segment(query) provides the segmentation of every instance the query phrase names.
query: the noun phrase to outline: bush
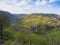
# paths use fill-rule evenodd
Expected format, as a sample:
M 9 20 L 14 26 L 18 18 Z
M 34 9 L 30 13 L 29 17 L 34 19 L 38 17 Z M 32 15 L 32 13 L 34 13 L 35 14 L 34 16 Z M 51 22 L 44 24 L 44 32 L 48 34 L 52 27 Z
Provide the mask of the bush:
M 6 40 L 13 40 L 14 38 L 14 32 L 8 28 L 4 30 L 3 35 L 3 39 Z

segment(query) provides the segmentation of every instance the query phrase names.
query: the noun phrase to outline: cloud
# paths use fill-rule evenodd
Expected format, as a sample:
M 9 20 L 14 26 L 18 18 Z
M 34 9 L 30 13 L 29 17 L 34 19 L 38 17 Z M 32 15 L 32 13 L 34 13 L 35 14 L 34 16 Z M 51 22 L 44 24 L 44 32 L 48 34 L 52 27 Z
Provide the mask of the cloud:
M 59 11 L 59 10 L 56 11 L 56 10 L 54 10 L 55 7 L 53 7 L 53 5 L 49 3 L 53 3 L 54 4 L 53 2 L 56 2 L 57 0 L 41 0 L 41 1 L 40 0 L 0 0 L 0 10 L 8 11 L 12 13 L 19 13 L 20 14 L 20 13 L 34 13 L 34 12 L 37 12 L 38 13 L 39 12 L 40 13 L 40 12 L 45 12 L 46 13 L 47 12 L 48 13 L 48 12 L 54 12 L 54 13 L 57 12 L 58 13 L 57 11 Z M 59 0 L 58 0 L 59 1 Z M 33 4 L 34 3 L 34 4 Z M 56 4 L 57 5 L 57 4 Z M 53 8 L 52 7 L 53 7 Z M 60 8 L 59 8 L 60 9 Z
M 50 3 L 57 1 L 58 0 L 49 0 Z
M 36 5 L 39 5 L 37 6 L 42 5 L 46 5 L 48 3 L 47 0 L 41 0 L 43 1 L 37 0 L 36 3 Z
M 60 1 L 60 0 L 37 0 L 36 3 L 36 5 L 40 6 L 43 5 L 44 6 L 54 2 L 59 1 Z M 50 6 L 51 5 L 49 5 L 49 6 Z
M 60 0 L 49 0 L 50 3 L 58 1 L 60 1 Z
M 30 9 L 31 11 L 31 5 L 28 5 L 29 0 L 28 1 L 26 0 L 22 0 L 18 3 L 16 3 L 16 0 L 11 0 L 13 1 L 9 0 L 1 0 L 0 3 L 1 1 L 0 6 L 0 10 L 8 11 L 14 13 L 27 13 L 28 11 L 28 14 Z

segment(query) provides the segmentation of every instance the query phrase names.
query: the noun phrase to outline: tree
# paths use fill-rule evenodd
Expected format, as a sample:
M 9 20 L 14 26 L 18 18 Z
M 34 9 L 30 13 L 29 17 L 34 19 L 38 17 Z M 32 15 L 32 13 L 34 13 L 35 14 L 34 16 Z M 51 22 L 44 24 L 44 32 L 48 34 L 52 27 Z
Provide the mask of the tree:
M 3 31 L 5 28 L 6 27 L 10 26 L 9 25 L 9 18 L 6 13 L 7 12 L 1 11 L 0 12 L 0 37 L 1 39 L 3 35 Z

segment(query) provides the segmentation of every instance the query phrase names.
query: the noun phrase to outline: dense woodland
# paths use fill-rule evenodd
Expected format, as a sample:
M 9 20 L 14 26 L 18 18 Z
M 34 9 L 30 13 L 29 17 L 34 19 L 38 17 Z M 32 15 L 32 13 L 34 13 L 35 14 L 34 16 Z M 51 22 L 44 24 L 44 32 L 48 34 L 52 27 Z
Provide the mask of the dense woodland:
M 22 17 L 16 19 L 16 18 L 15 16 L 13 20 L 13 16 L 11 19 L 10 16 L 12 15 L 9 16 L 10 13 L 2 11 L 0 11 L 0 45 L 60 45 L 60 16 L 55 14 L 47 14 L 39 13 L 41 14 L 37 13 L 29 14 L 25 15 Z M 13 21 L 14 19 L 14 23 Z M 8 14 L 7 15 L 7 13 L 8 13 Z M 17 22 L 17 20 L 18 20 L 18 21 Z

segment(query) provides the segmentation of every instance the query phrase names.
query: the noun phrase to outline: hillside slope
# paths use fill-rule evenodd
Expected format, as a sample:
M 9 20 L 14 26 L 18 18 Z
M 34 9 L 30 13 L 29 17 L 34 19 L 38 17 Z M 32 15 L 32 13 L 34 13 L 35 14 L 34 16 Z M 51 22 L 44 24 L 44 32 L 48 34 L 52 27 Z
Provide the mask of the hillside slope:
M 25 27 L 29 28 L 31 30 L 36 30 L 34 31 L 39 30 L 41 30 L 39 31 L 44 30 L 60 30 L 60 20 L 58 18 L 54 17 L 51 15 L 52 16 L 45 14 L 46 15 L 40 14 L 32 14 L 28 15 L 22 18 L 21 22 L 19 23 L 21 24 Z
M 30 15 L 23 17 L 22 22 L 22 23 L 28 25 L 26 26 L 31 26 L 44 25 L 52 25 L 56 26 L 60 25 L 60 20 L 59 20 L 56 18 L 46 14 L 44 15 L 40 14 L 42 15 L 38 14 L 40 15 L 36 14 L 30 14 Z

